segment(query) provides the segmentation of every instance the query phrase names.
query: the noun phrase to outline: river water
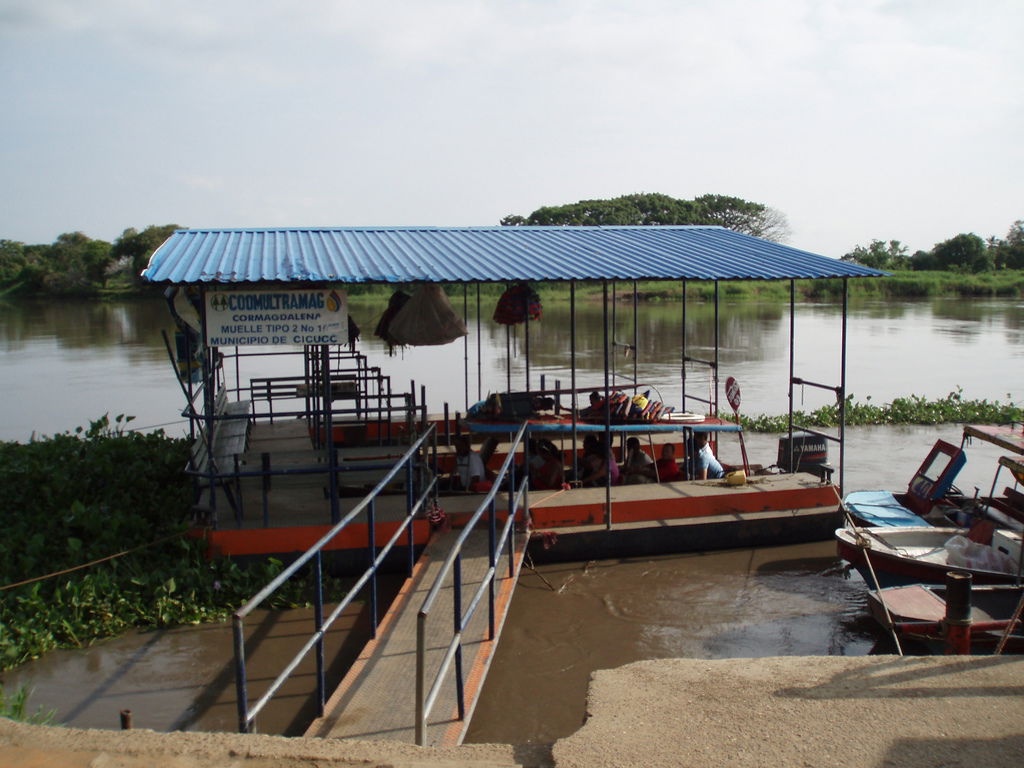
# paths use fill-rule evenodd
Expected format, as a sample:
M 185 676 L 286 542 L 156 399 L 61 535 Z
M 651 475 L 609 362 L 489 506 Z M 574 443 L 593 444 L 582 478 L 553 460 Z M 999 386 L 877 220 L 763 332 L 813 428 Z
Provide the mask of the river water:
M 524 572 L 468 738 L 473 741 L 550 741 L 573 732 L 582 721 L 590 672 L 647 658 L 838 654 L 857 655 L 890 649 L 864 613 L 863 583 L 839 570 L 832 542 L 657 558 L 554 565 Z M 0 303 L 1 386 L 0 439 L 23 440 L 83 425 L 105 413 L 135 415 L 135 425 L 183 434 L 182 402 L 159 332 L 172 327 L 161 301 L 105 304 L 70 302 Z M 133 709 L 136 728 L 233 730 L 235 726 L 227 624 L 128 635 L 87 649 L 60 652 L 2 675 L 4 686 L 33 685 L 32 707 L 55 708 L 58 721 L 86 727 L 117 727 L 119 709 Z M 960 387 L 969 399 L 1024 400 L 1024 301 L 937 300 L 921 302 L 867 302 L 850 306 L 847 391 L 877 403 L 909 393 L 938 398 Z M 392 376 L 397 389 L 425 386 L 432 412 L 447 402 L 459 410 L 488 392 L 526 385 L 523 328 L 516 330 L 510 371 L 505 363 L 506 329 L 483 322 L 481 337 L 482 372 L 478 385 L 475 306 L 470 300 L 470 343 L 406 350 L 391 357 L 367 332 L 360 349 Z M 739 379 L 745 413 L 784 413 L 787 407 L 789 307 L 777 304 L 724 305 L 721 325 L 722 375 Z M 848 430 L 846 489 L 903 487 L 936 438 L 960 442 L 958 426 L 870 427 Z M 637 372 L 667 403 L 679 402 L 679 308 L 654 303 L 640 308 Z M 795 376 L 838 385 L 839 311 L 830 303 L 797 306 Z M 530 329 L 530 382 L 537 387 L 540 374 L 569 386 L 568 308 L 552 305 Z M 581 386 L 601 385 L 602 335 L 600 306 L 578 308 L 577 356 Z M 966 491 L 989 490 L 998 451 L 975 443 L 958 484 Z M 301 611 L 265 618 L 270 659 L 301 639 L 295 628 L 309 620 Z M 690 355 L 710 358 L 714 335 L 712 308 L 692 305 L 688 313 Z M 305 696 L 294 690 L 260 722 L 263 732 L 296 733 Z M 752 462 L 773 462 L 777 436 L 750 434 L 745 443 Z M 372 330 L 381 307 L 354 302 L 350 310 L 361 327 Z M 632 309 L 622 305 L 616 312 L 616 339 L 632 343 Z M 687 392 L 706 396 L 710 381 L 702 371 L 690 369 Z M 829 395 L 809 389 L 797 393 L 796 407 L 815 408 Z M 726 461 L 739 461 L 739 442 L 724 439 L 719 452 Z M 634 359 L 617 353 L 616 370 L 632 376 Z M 275 367 L 258 375 L 297 373 Z

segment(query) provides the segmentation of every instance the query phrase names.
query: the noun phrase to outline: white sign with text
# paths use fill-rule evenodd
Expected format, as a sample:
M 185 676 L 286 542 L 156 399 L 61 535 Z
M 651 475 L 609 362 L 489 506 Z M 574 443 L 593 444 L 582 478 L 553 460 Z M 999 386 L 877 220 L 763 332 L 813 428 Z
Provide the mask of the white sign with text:
M 347 302 L 345 292 L 331 288 L 301 289 L 208 291 L 206 295 L 206 342 L 210 346 L 338 344 L 347 343 Z

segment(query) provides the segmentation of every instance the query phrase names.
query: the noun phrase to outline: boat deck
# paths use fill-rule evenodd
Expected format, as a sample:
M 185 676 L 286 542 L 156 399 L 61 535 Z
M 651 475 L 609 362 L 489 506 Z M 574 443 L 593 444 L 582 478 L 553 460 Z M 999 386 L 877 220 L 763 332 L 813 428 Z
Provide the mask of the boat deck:
M 415 568 L 378 628 L 377 638 L 369 642 L 326 705 L 324 716 L 313 722 L 305 735 L 334 738 L 401 741 L 415 744 L 417 615 L 450 550 L 457 531 L 435 537 L 421 556 Z M 463 634 L 462 655 L 466 681 L 465 718 L 459 720 L 453 662 L 427 720 L 426 745 L 436 746 L 460 744 L 497 645 L 523 557 L 522 549 L 514 555 L 513 575 L 510 579 L 507 554 L 499 560 L 495 589 L 495 637 L 488 639 L 488 600 L 482 599 Z M 429 690 L 445 655 L 452 632 L 455 593 L 450 575 L 426 621 L 426 685 Z M 486 532 L 472 533 L 467 540 L 462 557 L 462 611 L 466 611 L 489 568 Z
M 608 521 L 608 490 L 596 488 L 530 492 L 529 501 L 533 529 L 558 531 L 561 546 L 541 557 L 545 560 L 561 552 L 566 559 L 593 556 L 586 547 L 568 548 L 568 538 L 582 536 L 593 544 L 593 534 L 605 534 L 610 524 L 620 536 L 621 547 L 605 541 L 598 549 L 613 556 L 629 553 L 628 546 L 641 547 L 636 554 L 655 544 L 656 532 L 638 536 L 637 527 L 662 528 L 684 521 L 716 531 L 715 536 L 677 533 L 664 539 L 679 551 L 812 540 L 829 538 L 838 524 L 839 499 L 835 486 L 807 473 L 751 476 L 745 485 L 729 485 L 723 480 L 700 480 L 613 486 L 610 490 L 612 519 Z M 325 472 L 307 473 L 325 467 L 326 452 L 312 450 L 304 421 L 293 420 L 257 425 L 245 455 L 240 458 L 240 471 L 259 471 L 266 453 L 274 470 L 302 471 L 270 478 L 246 477 L 230 484 L 236 507 L 230 509 L 221 493 L 217 529 L 207 533 L 213 555 L 283 554 L 304 551 L 331 527 L 332 505 Z M 355 508 L 405 449 L 401 446 L 341 446 L 337 447 L 341 465 L 350 467 L 341 477 L 334 509 L 339 520 Z M 376 542 L 389 539 L 407 512 L 403 472 L 386 494 L 379 496 L 373 505 Z M 365 550 L 370 540 L 369 519 L 365 510 L 330 544 L 330 549 Z M 456 527 L 480 505 L 483 495 L 456 492 L 439 498 L 440 506 Z M 413 522 L 413 546 L 423 548 L 431 533 L 426 519 Z M 495 501 L 499 512 L 507 509 L 507 495 L 500 491 Z M 653 440 L 672 440 L 672 435 L 657 435 Z M 449 446 L 438 446 L 439 453 L 453 451 Z M 633 534 L 627 536 L 626 525 L 633 526 Z

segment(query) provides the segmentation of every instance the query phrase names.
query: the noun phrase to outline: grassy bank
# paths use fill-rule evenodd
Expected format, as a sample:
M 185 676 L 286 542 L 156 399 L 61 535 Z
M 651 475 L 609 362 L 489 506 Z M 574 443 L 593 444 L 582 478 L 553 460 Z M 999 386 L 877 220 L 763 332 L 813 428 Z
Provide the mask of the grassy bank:
M 225 619 L 282 569 L 276 560 L 243 568 L 228 559 L 206 560 L 203 541 L 185 536 L 191 490 L 182 471 L 189 452 L 185 441 L 162 435 L 121 432 L 125 421 L 119 417 L 112 426 L 105 417 L 85 429 L 24 444 L 0 442 L 0 507 L 4 508 L 5 534 L 0 540 L 0 618 L 0 669 L 13 667 L 55 648 L 80 646 L 136 628 L 152 628 Z M 310 590 L 298 580 L 275 598 L 277 608 L 305 603 Z M 126 552 L 131 553 L 87 567 L 12 588 L 5 587 Z
M 969 274 L 950 272 L 905 271 L 893 273 L 891 277 L 848 280 L 851 298 L 904 299 L 938 297 L 996 297 L 1013 298 L 1024 296 L 1024 270 L 1005 270 L 996 272 Z M 720 296 L 725 299 L 784 301 L 789 299 L 789 281 L 723 281 L 719 283 Z M 822 301 L 842 298 L 843 280 L 797 280 L 795 284 L 797 299 L 805 301 Z M 637 284 L 638 297 L 643 302 L 678 301 L 682 295 L 681 281 L 642 281 Z M 538 283 L 533 285 L 543 302 L 569 302 L 570 292 L 569 283 Z M 371 286 L 349 286 L 347 290 L 353 298 L 386 298 L 400 286 L 375 285 Z M 714 298 L 714 282 L 690 281 L 687 285 L 687 298 L 697 300 L 710 300 Z M 576 285 L 576 296 L 578 301 L 596 301 L 603 295 L 601 282 L 581 282 Z M 505 289 L 504 284 L 494 283 L 479 286 L 481 297 L 496 299 Z M 616 296 L 623 300 L 632 300 L 632 282 L 618 282 Z M 461 284 L 451 284 L 446 287 L 453 300 L 462 296 L 464 288 Z M 470 302 L 475 301 L 477 286 L 468 286 Z

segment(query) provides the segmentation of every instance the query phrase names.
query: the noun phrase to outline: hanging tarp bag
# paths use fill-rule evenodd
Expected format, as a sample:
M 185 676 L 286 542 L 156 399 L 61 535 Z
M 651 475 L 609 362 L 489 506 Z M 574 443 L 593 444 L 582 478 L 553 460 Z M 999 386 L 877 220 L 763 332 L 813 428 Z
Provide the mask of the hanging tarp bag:
M 409 295 L 399 290 L 394 293 L 391 297 L 387 308 L 382 315 L 378 322 L 374 332 L 377 337 L 382 339 L 387 342 L 390 346 L 398 346 L 400 342 L 395 341 L 390 333 L 390 324 L 394 318 L 410 298 Z
M 493 318 L 496 323 L 507 325 L 513 325 L 527 321 L 527 316 L 531 320 L 540 320 L 542 308 L 538 294 L 526 283 L 520 283 L 509 288 L 501 295 L 496 306 Z
M 412 296 L 398 312 L 390 322 L 389 332 L 395 343 L 413 346 L 444 345 L 468 334 L 464 320 L 454 310 L 446 294 L 440 284 L 428 283 L 418 287 Z

